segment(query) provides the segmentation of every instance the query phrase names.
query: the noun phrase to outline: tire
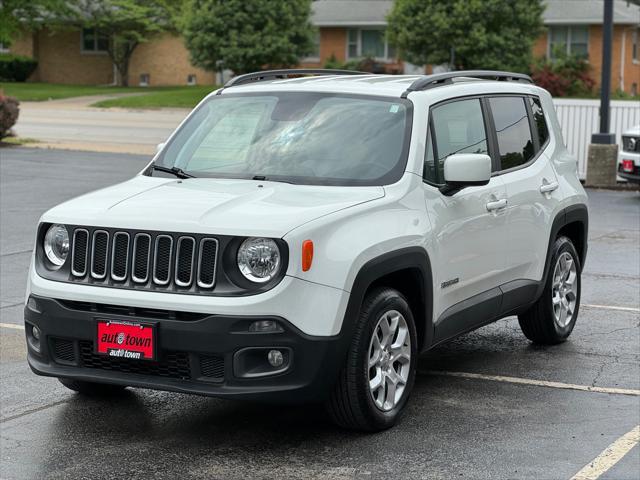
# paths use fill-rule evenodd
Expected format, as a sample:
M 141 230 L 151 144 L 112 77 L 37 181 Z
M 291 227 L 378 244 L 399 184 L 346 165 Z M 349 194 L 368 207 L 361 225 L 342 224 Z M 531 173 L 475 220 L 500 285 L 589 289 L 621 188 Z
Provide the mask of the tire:
M 581 284 L 581 270 L 580 259 L 574 246 L 569 238 L 562 236 L 554 241 L 546 282 L 541 296 L 529 310 L 519 316 L 519 323 L 523 333 L 528 339 L 537 344 L 550 345 L 561 343 L 567 340 L 575 325 L 579 313 Z M 559 263 L 569 259 L 573 262 L 573 270 L 569 267 L 569 278 L 560 269 Z M 558 287 L 554 286 L 561 277 L 566 279 Z M 564 305 L 571 307 L 565 310 Z M 565 317 L 561 317 L 564 309 Z M 570 298 L 574 299 L 573 306 Z M 562 289 L 568 286 L 568 290 Z
M 393 426 L 399 418 L 407 402 L 414 384 L 417 360 L 417 335 L 413 316 L 408 303 L 402 294 L 392 288 L 378 288 L 367 295 L 362 305 L 348 352 L 346 362 L 339 375 L 333 390 L 325 406 L 331 419 L 338 425 L 348 429 L 371 432 L 384 430 Z M 381 380 L 383 384 L 373 393 L 370 387 L 371 378 Z M 389 327 L 388 331 L 393 332 L 394 321 L 397 317 L 396 333 L 384 334 L 383 321 Z M 373 352 L 374 367 L 369 368 L 369 359 Z M 395 358 L 389 355 L 388 351 L 395 352 Z M 387 390 L 387 386 L 392 383 L 396 385 Z M 374 332 L 379 342 L 374 341 Z M 385 354 L 385 344 L 388 348 Z
M 65 378 L 58 378 L 61 384 L 69 389 L 84 395 L 99 397 L 105 397 L 114 396 L 122 393 L 126 387 L 119 385 L 106 384 L 82 381 Z

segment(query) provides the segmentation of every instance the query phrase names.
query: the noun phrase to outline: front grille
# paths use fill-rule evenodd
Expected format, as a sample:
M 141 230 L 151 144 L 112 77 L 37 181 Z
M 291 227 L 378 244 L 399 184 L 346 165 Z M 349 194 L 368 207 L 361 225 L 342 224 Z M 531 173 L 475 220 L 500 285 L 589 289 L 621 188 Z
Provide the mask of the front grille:
M 210 288 L 214 285 L 218 242 L 213 239 L 203 239 L 200 245 L 198 261 L 199 266 L 198 277 L 198 286 L 202 288 Z
M 105 284 L 116 287 L 158 289 L 192 291 L 212 290 L 215 285 L 218 248 L 218 239 L 198 235 L 186 235 L 155 232 L 138 232 L 77 227 L 72 234 L 71 277 L 73 281 L 95 284 Z
M 200 356 L 200 368 L 202 376 L 207 377 L 221 381 L 224 379 L 224 361 L 223 357 L 213 356 Z
M 118 305 L 66 300 L 59 299 L 58 302 L 66 308 L 73 310 L 102 314 L 119 315 L 134 319 L 164 319 L 184 321 L 197 321 L 206 318 L 209 314 L 191 312 L 134 307 Z
M 140 283 L 146 283 L 149 278 L 149 269 L 151 249 L 151 238 L 149 234 L 141 233 L 136 235 L 134 239 L 133 258 L 132 266 L 133 264 L 132 281 Z
M 116 371 L 126 373 L 155 376 L 177 379 L 187 380 L 191 378 L 191 372 L 188 354 L 183 352 L 164 352 L 160 360 L 156 362 L 124 359 L 98 355 L 93 352 L 93 342 L 89 341 L 80 341 L 79 344 L 81 363 L 83 367 L 96 369 Z
M 52 338 L 51 340 L 54 359 L 57 361 L 68 362 L 76 362 L 76 357 L 73 340 L 64 339 L 60 338 Z
M 87 273 L 87 264 L 89 240 L 88 230 L 83 229 L 76 229 L 74 233 L 73 242 L 75 247 L 72 256 L 72 271 L 74 275 L 83 276 Z
M 640 152 L 640 137 L 630 136 L 622 136 L 623 151 L 630 152 Z
M 176 257 L 176 275 L 175 273 L 176 283 L 180 286 L 187 286 L 191 285 L 193 273 L 193 262 L 195 247 L 195 240 L 190 237 L 181 237 L 178 242 Z
M 106 277 L 109 236 L 108 232 L 101 230 L 96 230 L 93 235 L 91 258 L 91 277 L 98 279 L 102 279 Z
M 154 254 L 154 272 L 153 279 L 156 284 L 161 285 L 165 285 L 169 283 L 170 277 L 171 258 L 173 251 L 173 238 L 167 235 L 160 235 L 156 238 Z
M 111 275 L 114 280 L 119 281 L 125 280 L 127 276 L 127 272 L 129 253 L 129 235 L 125 232 L 118 232 L 114 235 L 112 251 Z

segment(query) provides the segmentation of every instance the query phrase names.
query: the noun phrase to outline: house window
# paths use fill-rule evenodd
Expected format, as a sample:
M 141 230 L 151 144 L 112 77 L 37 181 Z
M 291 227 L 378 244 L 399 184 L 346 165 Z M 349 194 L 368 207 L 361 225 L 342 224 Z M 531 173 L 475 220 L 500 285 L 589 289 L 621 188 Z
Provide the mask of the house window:
M 95 29 L 88 29 L 86 28 L 82 30 L 82 52 L 106 52 L 108 48 L 109 41 L 108 36 L 101 34 L 97 33 Z
M 319 59 L 320 57 L 320 31 L 316 30 L 313 37 L 313 44 L 312 49 L 307 58 L 310 59 Z
M 632 39 L 632 58 L 633 62 L 639 62 L 640 60 L 640 53 L 639 51 L 640 47 L 639 42 L 640 44 L 640 28 L 636 28 L 633 32 Z
M 391 61 L 395 60 L 395 48 L 387 43 L 384 30 L 378 29 L 348 29 L 347 56 L 350 59 L 355 59 L 363 57 L 370 57 L 379 60 Z
M 144 73 L 140 75 L 139 87 L 140 86 L 149 86 L 150 80 L 150 76 L 148 73 Z
M 9 51 L 9 46 L 5 44 L 2 42 L 0 42 L 0 53 L 8 53 Z
M 552 26 L 549 30 L 549 47 L 548 56 L 553 59 L 558 51 L 566 52 L 567 55 L 574 55 L 586 59 L 588 58 L 588 26 Z
M 187 85 L 192 86 L 197 85 L 197 79 L 196 74 L 188 74 L 187 79 Z

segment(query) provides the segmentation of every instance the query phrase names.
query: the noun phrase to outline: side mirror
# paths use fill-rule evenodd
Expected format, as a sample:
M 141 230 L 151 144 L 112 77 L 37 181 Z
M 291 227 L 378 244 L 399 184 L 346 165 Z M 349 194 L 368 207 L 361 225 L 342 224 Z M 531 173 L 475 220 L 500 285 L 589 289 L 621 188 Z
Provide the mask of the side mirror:
M 444 175 L 445 185 L 440 188 L 441 193 L 447 196 L 453 195 L 462 189 L 469 186 L 479 186 L 488 184 L 491 177 L 491 158 L 485 154 L 455 154 L 446 158 L 444 165 Z
M 164 142 L 162 143 L 157 144 L 156 149 L 156 153 L 159 153 L 164 147 L 166 143 Z

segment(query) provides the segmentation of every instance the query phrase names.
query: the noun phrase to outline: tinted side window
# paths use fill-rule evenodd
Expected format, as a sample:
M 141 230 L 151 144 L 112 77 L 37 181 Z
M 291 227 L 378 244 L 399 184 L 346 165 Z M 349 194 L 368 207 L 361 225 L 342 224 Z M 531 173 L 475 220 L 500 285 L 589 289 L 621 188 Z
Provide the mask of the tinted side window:
M 516 167 L 526 163 L 534 157 L 534 148 L 532 140 L 531 131 L 524 98 L 520 97 L 495 97 L 489 99 L 497 136 L 499 153 L 501 160 L 501 169 L 504 170 Z
M 545 144 L 549 137 L 549 133 L 542 108 L 540 100 L 537 98 L 530 97 L 529 99 L 533 115 L 533 119 L 535 123 L 539 139 L 539 143 L 541 147 Z
M 435 135 L 435 143 L 437 155 L 436 162 L 439 183 L 444 183 L 444 162 L 448 156 L 458 153 L 475 153 L 488 154 L 487 139 L 481 105 L 479 99 L 470 99 L 448 103 L 434 108 L 432 118 Z

